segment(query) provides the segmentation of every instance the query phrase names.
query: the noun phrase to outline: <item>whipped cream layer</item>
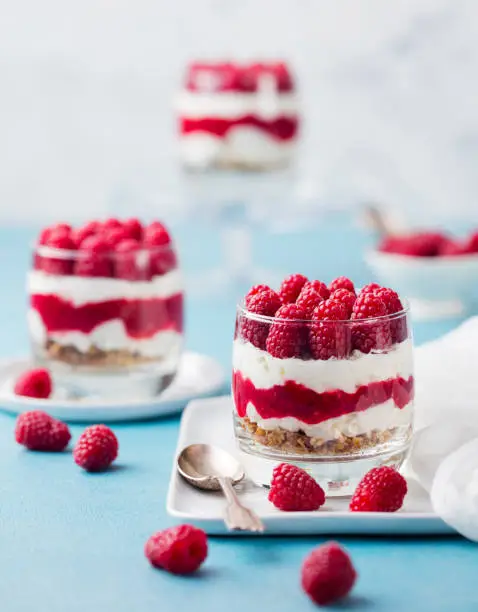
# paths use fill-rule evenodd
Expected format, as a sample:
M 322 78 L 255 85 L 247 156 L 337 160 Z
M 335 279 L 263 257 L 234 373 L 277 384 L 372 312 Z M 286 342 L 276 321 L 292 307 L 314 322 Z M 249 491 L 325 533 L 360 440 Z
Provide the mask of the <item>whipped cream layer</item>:
M 294 155 L 296 150 L 295 140 L 280 141 L 266 132 L 258 128 L 239 125 L 232 127 L 224 138 L 205 132 L 195 132 L 181 135 L 179 146 L 180 157 L 188 165 L 196 167 L 206 167 L 212 164 L 231 164 L 240 163 L 248 165 L 286 165 Z
M 56 295 L 76 306 L 80 306 L 89 303 L 109 301 L 107 300 L 162 298 L 167 298 L 183 292 L 183 283 L 180 271 L 176 269 L 171 271 L 164 275 L 155 277 L 150 281 L 134 281 L 112 278 L 52 275 L 36 270 L 29 272 L 27 280 L 27 287 L 29 295 Z
M 185 91 L 178 96 L 176 107 L 179 114 L 192 118 L 211 117 L 234 119 L 250 114 L 256 114 L 264 118 L 269 118 L 281 115 L 296 116 L 298 112 L 298 100 L 296 95 L 291 93 L 263 92 L 248 93 L 232 92 L 200 93 Z
M 279 359 L 249 343 L 236 339 L 233 348 L 233 370 L 241 372 L 242 376 L 248 379 L 259 389 L 268 389 L 276 385 L 282 385 L 287 381 L 294 381 L 318 393 L 339 389 L 352 394 L 359 386 L 398 377 L 408 379 L 413 373 L 412 341 L 408 340 L 396 345 L 388 353 L 372 353 L 366 354 L 356 351 L 348 359 L 304 360 L 295 358 Z
M 339 440 L 343 436 L 354 437 L 363 434 L 368 434 L 373 431 L 384 431 L 398 427 L 410 425 L 412 421 L 413 401 L 401 409 L 396 407 L 392 399 L 381 404 L 371 407 L 366 410 L 348 414 L 313 425 L 307 424 L 293 417 L 263 419 L 257 412 L 252 403 L 248 403 L 247 412 L 248 418 L 264 430 L 273 430 L 279 428 L 292 432 L 302 431 L 308 436 L 326 441 Z
M 44 345 L 47 339 L 58 343 L 63 346 L 72 346 L 82 353 L 86 353 L 90 347 L 94 346 L 104 351 L 119 350 L 126 350 L 132 353 L 137 353 L 147 357 L 163 357 L 175 354 L 180 355 L 184 335 L 175 331 L 169 330 L 162 330 L 147 338 L 141 339 L 135 339 L 128 336 L 122 321 L 117 319 L 111 320 L 99 325 L 91 333 L 83 333 L 78 331 L 56 332 L 48 332 L 36 310 L 30 309 L 28 313 L 28 321 L 31 337 L 37 345 Z

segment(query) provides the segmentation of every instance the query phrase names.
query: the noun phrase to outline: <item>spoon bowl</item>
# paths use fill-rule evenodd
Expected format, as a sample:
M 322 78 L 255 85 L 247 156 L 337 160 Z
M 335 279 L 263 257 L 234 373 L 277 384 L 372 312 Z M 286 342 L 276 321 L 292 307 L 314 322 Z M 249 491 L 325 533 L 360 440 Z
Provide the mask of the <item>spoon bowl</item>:
M 234 486 L 244 478 L 244 470 L 238 461 L 230 454 L 218 447 L 205 444 L 193 444 L 182 450 L 177 460 L 177 468 L 182 477 L 198 488 L 206 490 L 221 490 L 219 478 L 224 478 L 229 479 Z

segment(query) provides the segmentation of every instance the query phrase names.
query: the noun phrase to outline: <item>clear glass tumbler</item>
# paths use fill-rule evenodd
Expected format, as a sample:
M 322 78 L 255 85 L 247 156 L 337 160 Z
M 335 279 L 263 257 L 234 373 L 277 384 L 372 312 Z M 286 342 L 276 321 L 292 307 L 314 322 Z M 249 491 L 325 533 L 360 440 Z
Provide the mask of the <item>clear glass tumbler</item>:
M 29 312 L 28 321 L 33 355 L 38 363 L 51 369 L 56 379 L 75 395 L 98 395 L 102 397 L 133 397 L 137 399 L 152 397 L 163 391 L 171 382 L 176 374 L 183 344 L 183 285 L 175 249 L 172 243 L 148 248 L 129 242 L 112 251 L 93 243 L 92 248 L 64 249 L 37 244 L 34 249 L 33 265 L 28 277 Z
M 361 477 L 371 468 L 385 464 L 399 468 L 406 456 L 412 437 L 414 386 L 412 337 L 407 306 L 402 312 L 373 319 L 337 321 L 288 320 L 251 314 L 242 305 L 238 307 L 233 352 L 233 371 L 234 425 L 236 438 L 248 473 L 256 483 L 268 486 L 273 468 L 280 462 L 294 463 L 310 472 L 330 495 L 349 495 Z

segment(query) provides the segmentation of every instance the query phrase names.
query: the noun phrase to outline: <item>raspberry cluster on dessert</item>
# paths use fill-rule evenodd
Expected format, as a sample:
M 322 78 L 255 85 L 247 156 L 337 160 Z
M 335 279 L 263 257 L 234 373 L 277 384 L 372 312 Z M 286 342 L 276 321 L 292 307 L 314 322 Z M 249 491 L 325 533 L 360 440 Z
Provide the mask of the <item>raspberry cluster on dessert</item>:
M 184 87 L 179 96 L 178 107 L 180 130 L 180 151 L 185 166 L 201 169 L 211 167 L 234 167 L 258 169 L 287 165 L 293 156 L 298 137 L 299 113 L 294 80 L 289 67 L 284 62 L 253 63 L 245 64 L 218 62 L 195 62 L 188 67 Z
M 265 285 L 253 287 L 238 310 L 233 353 L 233 391 L 238 435 L 270 448 L 290 453 L 328 455 L 347 455 L 386 447 L 397 441 L 407 442 L 411 432 L 414 385 L 412 366 L 412 343 L 406 312 L 396 291 L 371 283 L 357 292 L 352 281 L 342 276 L 328 284 L 296 274 L 285 279 L 278 292 Z
M 34 351 L 37 355 L 75 366 L 118 367 L 171 359 L 176 362 L 181 351 L 183 332 L 183 288 L 176 253 L 168 231 L 159 220 L 145 226 L 136 219 L 121 220 L 109 219 L 105 221 L 91 221 L 76 229 L 63 222 L 43 229 L 35 245 L 33 267 L 28 276 L 29 309 L 28 320 Z
M 421 231 L 408 234 L 387 236 L 381 240 L 378 246 L 378 250 L 385 253 L 404 255 L 411 257 L 424 257 L 428 258 L 461 256 L 478 254 L 478 232 L 476 230 L 463 239 L 456 238 L 439 231 Z

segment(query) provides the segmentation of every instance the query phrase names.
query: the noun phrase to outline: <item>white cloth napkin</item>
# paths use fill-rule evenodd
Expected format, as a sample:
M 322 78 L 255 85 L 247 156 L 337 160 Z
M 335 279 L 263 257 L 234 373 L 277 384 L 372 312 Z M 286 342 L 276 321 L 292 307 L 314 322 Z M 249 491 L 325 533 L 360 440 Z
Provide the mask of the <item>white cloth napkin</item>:
M 415 379 L 416 383 L 415 424 L 416 433 L 409 460 L 411 470 L 425 488 L 430 492 L 432 504 L 437 514 L 466 537 L 478 541 L 478 317 L 473 317 L 440 339 L 419 347 L 415 353 Z

